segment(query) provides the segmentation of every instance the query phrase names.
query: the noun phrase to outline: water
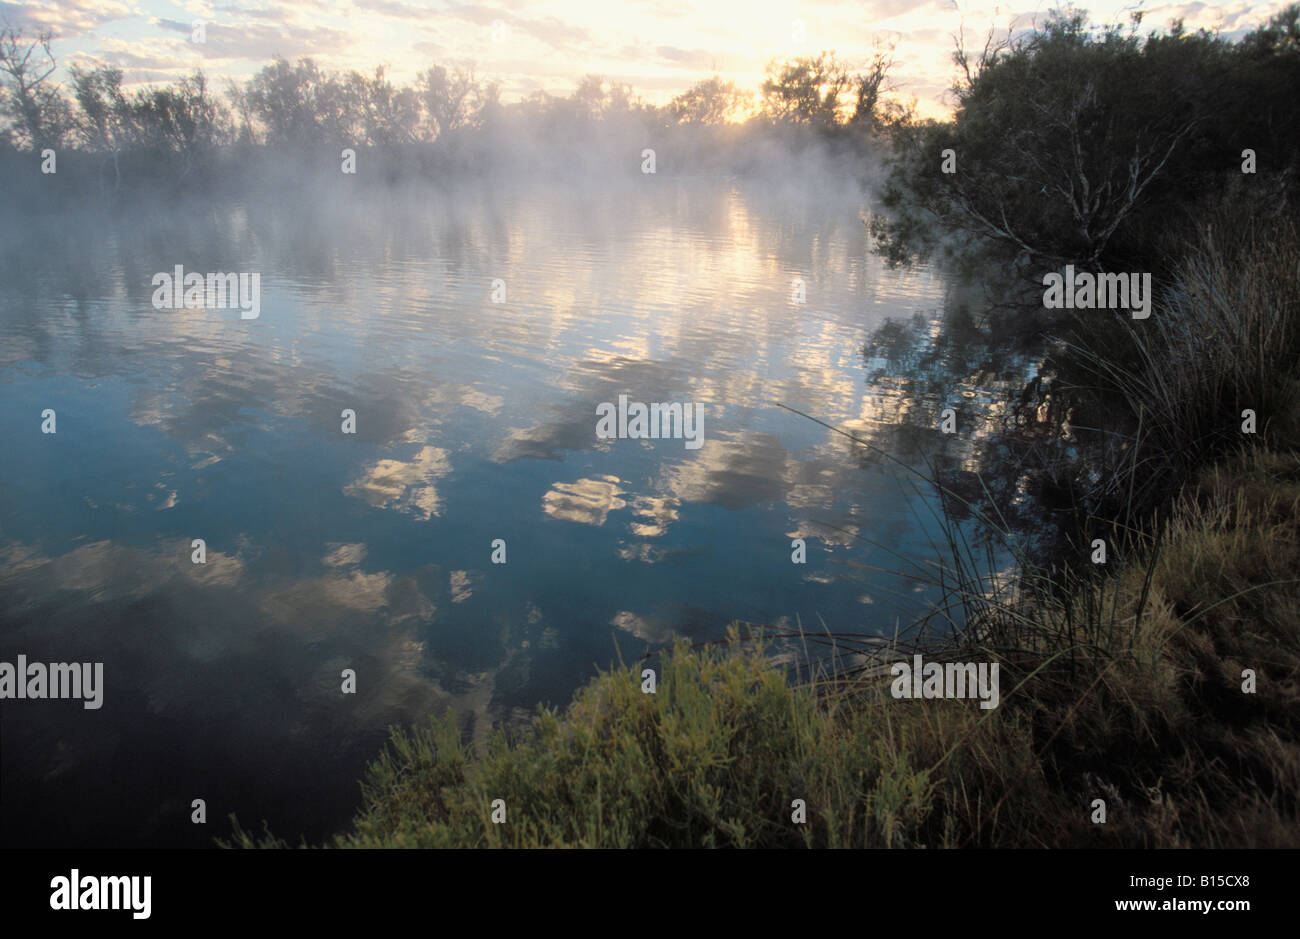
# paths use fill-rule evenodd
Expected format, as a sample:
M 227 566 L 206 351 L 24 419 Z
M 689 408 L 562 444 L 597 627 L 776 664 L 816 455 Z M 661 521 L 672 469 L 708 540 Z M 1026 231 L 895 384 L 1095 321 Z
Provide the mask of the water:
M 888 634 L 930 598 L 916 581 L 875 570 L 934 555 L 925 494 L 914 493 L 901 472 L 825 428 L 778 407 L 782 402 L 869 437 L 899 426 L 900 414 L 942 402 L 862 355 L 864 340 L 890 317 L 934 316 L 948 287 L 933 267 L 890 270 L 869 251 L 863 196 L 848 183 L 806 191 L 727 180 L 639 181 L 588 187 L 477 185 L 449 195 L 414 190 L 325 201 L 290 198 L 123 209 L 113 216 L 60 214 L 8 230 L 0 257 L 3 469 L 0 479 L 0 660 L 105 662 L 104 706 L 95 712 L 70 701 L 6 701 L 0 710 L 5 844 L 203 845 L 227 830 L 227 813 L 288 838 L 319 840 L 344 825 L 360 800 L 356 782 L 394 724 L 453 705 L 475 736 L 544 702 L 560 704 L 599 666 L 638 656 L 674 636 L 718 638 L 731 620 Z M 261 271 L 261 316 L 242 321 L 237 310 L 154 310 L 151 277 L 180 263 L 189 271 Z M 622 394 L 634 401 L 701 403 L 705 445 L 692 451 L 680 440 L 597 440 L 595 407 Z M 190 825 L 191 800 L 206 799 L 209 824 Z M 807 564 L 790 562 L 794 537 L 807 539 Z M 190 563 L 193 538 L 205 539 L 207 564 Z M 340 693 L 344 668 L 355 669 L 357 694 Z M 41 412 L 56 411 L 57 434 L 41 434 Z M 356 411 L 356 435 L 341 433 L 342 409 Z M 506 541 L 506 564 L 490 563 L 494 538 Z M 803 278 L 807 303 L 792 303 L 793 279 Z M 505 281 L 505 303 L 491 302 L 495 278 Z

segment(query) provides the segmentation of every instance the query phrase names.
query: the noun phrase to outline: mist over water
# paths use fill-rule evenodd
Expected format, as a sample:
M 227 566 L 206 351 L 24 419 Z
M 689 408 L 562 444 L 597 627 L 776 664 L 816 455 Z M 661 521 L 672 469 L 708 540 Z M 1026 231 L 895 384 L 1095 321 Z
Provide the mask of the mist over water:
M 927 499 L 843 437 L 776 406 L 785 403 L 867 436 L 927 402 L 903 377 L 863 358 L 863 341 L 890 318 L 934 317 L 950 286 L 934 267 L 889 270 L 868 246 L 866 196 L 852 179 L 806 186 L 773 178 L 640 176 L 565 183 L 482 179 L 444 188 L 410 184 L 311 198 L 310 189 L 234 200 L 140 201 L 111 213 L 65 212 L 4 231 L 0 312 L 5 457 L 0 494 L 0 653 L 36 661 L 104 661 L 104 708 L 85 712 L 74 702 L 7 702 L 3 714 L 3 828 L 9 844 L 207 844 L 233 811 L 247 827 L 266 819 L 278 835 L 319 840 L 344 825 L 359 802 L 356 782 L 394 724 L 454 706 L 472 736 L 567 697 L 599 666 L 636 657 L 676 636 L 718 638 L 731 621 L 886 634 L 911 621 L 930 596 L 906 578 L 873 570 L 933 554 Z M 180 264 L 188 271 L 261 272 L 261 316 L 243 321 L 237 309 L 154 309 L 151 278 Z M 596 407 L 626 394 L 631 401 L 699 403 L 705 441 L 597 439 Z M 208 801 L 209 826 L 181 825 L 193 797 Z M 791 564 L 791 538 L 807 539 L 808 564 Z M 342 669 L 356 669 L 357 695 L 340 694 Z M 207 564 L 191 564 L 191 539 L 206 540 Z M 57 434 L 40 434 L 40 413 L 56 410 Z M 493 539 L 506 540 L 507 564 L 490 563 Z M 356 435 L 341 433 L 342 410 L 356 411 Z M 793 279 L 803 278 L 806 303 L 793 303 Z

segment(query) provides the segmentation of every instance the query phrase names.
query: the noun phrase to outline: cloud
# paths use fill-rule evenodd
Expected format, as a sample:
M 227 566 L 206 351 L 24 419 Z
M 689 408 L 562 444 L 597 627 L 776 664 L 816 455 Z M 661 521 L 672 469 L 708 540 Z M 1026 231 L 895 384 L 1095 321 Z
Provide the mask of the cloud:
M 704 50 L 684 50 L 669 46 L 660 46 L 655 51 L 658 56 L 674 63 L 696 69 L 711 69 L 716 60 L 717 56 Z
M 181 33 L 188 37 L 192 29 L 192 24 L 168 19 L 158 18 L 150 21 L 162 29 Z
M 490 25 L 498 19 L 508 23 L 512 18 L 509 14 L 497 7 L 472 3 L 451 3 L 445 12 L 449 15 L 482 26 Z
M 345 54 L 355 49 L 356 37 L 352 32 L 323 25 L 308 26 L 292 25 L 286 22 L 270 24 L 227 24 L 209 21 L 206 28 L 206 42 L 202 44 L 190 44 L 204 57 L 210 59 L 236 59 L 267 62 L 276 56 L 292 59 L 307 57 Z
M 541 42 L 560 50 L 572 50 L 591 47 L 594 41 L 592 34 L 585 28 L 571 25 L 553 16 L 538 19 L 515 21 L 516 27 Z
M 429 8 L 401 2 L 397 0 L 353 0 L 353 5 L 358 8 L 378 13 L 382 15 L 397 18 L 408 19 L 427 20 L 432 18 L 432 12 Z
M 354 37 L 344 31 L 321 25 L 305 29 L 280 25 L 254 24 L 231 25 L 214 22 L 207 22 L 205 43 L 190 42 L 191 25 L 179 21 L 158 19 L 151 22 L 166 34 L 135 39 L 105 38 L 91 51 L 77 53 L 73 58 L 79 62 L 111 65 L 126 69 L 153 69 L 167 77 L 190 70 L 204 62 L 247 61 L 262 65 L 279 56 L 289 59 L 308 57 L 326 57 L 347 52 L 354 44 Z M 146 80 L 139 75 L 130 75 L 132 81 Z
M 0 0 L 0 18 L 18 27 L 25 26 L 50 30 L 56 39 L 73 38 L 90 32 L 102 25 L 129 17 L 144 15 L 138 6 L 113 0 L 59 0 L 50 3 L 38 0 L 22 3 Z

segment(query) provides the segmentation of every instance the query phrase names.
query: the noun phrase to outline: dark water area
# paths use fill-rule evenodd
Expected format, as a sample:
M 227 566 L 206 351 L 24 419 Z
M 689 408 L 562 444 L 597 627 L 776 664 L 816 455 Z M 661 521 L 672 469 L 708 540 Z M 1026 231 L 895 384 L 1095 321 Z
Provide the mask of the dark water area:
M 360 802 L 358 779 L 385 742 L 388 726 L 454 707 L 472 736 L 568 698 L 597 668 L 662 647 L 675 634 L 697 641 L 722 637 L 731 621 L 889 635 L 937 600 L 933 589 L 897 571 L 936 556 L 936 499 L 898 466 L 777 405 L 782 402 L 871 440 L 910 466 L 932 459 L 971 477 L 994 461 L 1005 398 L 1033 369 L 1032 347 L 994 354 L 951 313 L 974 293 L 931 264 L 892 269 L 870 250 L 867 196 L 850 182 L 807 189 L 735 178 L 549 186 L 478 182 L 450 192 L 416 187 L 324 200 L 294 196 L 65 212 L 5 227 L 0 246 L 0 431 L 6 446 L 0 478 L 0 661 L 104 662 L 103 707 L 88 711 L 77 701 L 4 701 L 0 708 L 0 841 L 7 845 L 203 846 L 229 831 L 226 817 L 315 843 L 344 826 Z M 187 271 L 260 271 L 260 313 L 254 320 L 233 309 L 155 309 L 152 278 L 179 265 Z M 631 402 L 693 402 L 703 410 L 703 441 L 598 438 L 596 408 L 625 394 Z M 955 408 L 958 432 L 940 434 L 938 412 Z M 190 824 L 191 800 L 206 800 L 208 825 Z M 791 563 L 794 538 L 806 539 L 807 563 Z M 341 693 L 343 669 L 356 671 L 356 694 Z M 206 564 L 191 563 L 194 538 L 206 542 Z M 57 433 L 41 433 L 46 409 L 57 414 Z M 343 433 L 343 410 L 355 411 L 355 434 Z M 505 541 L 506 563 L 492 563 L 495 540 Z

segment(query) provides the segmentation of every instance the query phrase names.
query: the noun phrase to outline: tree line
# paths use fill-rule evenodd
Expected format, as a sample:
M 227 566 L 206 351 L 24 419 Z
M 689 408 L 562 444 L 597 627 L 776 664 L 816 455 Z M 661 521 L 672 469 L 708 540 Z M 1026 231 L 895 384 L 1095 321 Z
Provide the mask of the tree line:
M 701 80 L 662 106 L 645 101 L 628 85 L 587 74 L 568 97 L 540 91 L 516 103 L 503 104 L 498 83 L 479 79 L 472 67 L 429 66 L 409 85 L 396 85 L 383 65 L 370 72 L 325 70 L 309 57 L 292 62 L 278 57 L 243 83 L 228 80 L 219 91 L 200 69 L 173 84 L 125 88 L 123 71 L 117 67 L 70 68 L 67 88 L 53 79 L 58 65 L 48 32 L 30 38 L 8 24 L 0 30 L 0 146 L 15 151 L 72 150 L 105 156 L 120 179 L 119 156 L 134 153 L 165 160 L 185 173 L 222 148 L 292 149 L 331 146 L 395 150 L 417 145 L 454 144 L 458 138 L 505 125 L 535 135 L 557 137 L 599 123 L 638 127 L 647 133 L 678 127 L 718 127 L 743 123 L 800 127 L 822 133 L 871 132 L 892 112 L 881 101 L 891 60 L 890 52 L 878 50 L 864 68 L 856 68 L 833 52 L 769 63 L 766 80 L 756 92 L 747 92 L 715 75 Z

